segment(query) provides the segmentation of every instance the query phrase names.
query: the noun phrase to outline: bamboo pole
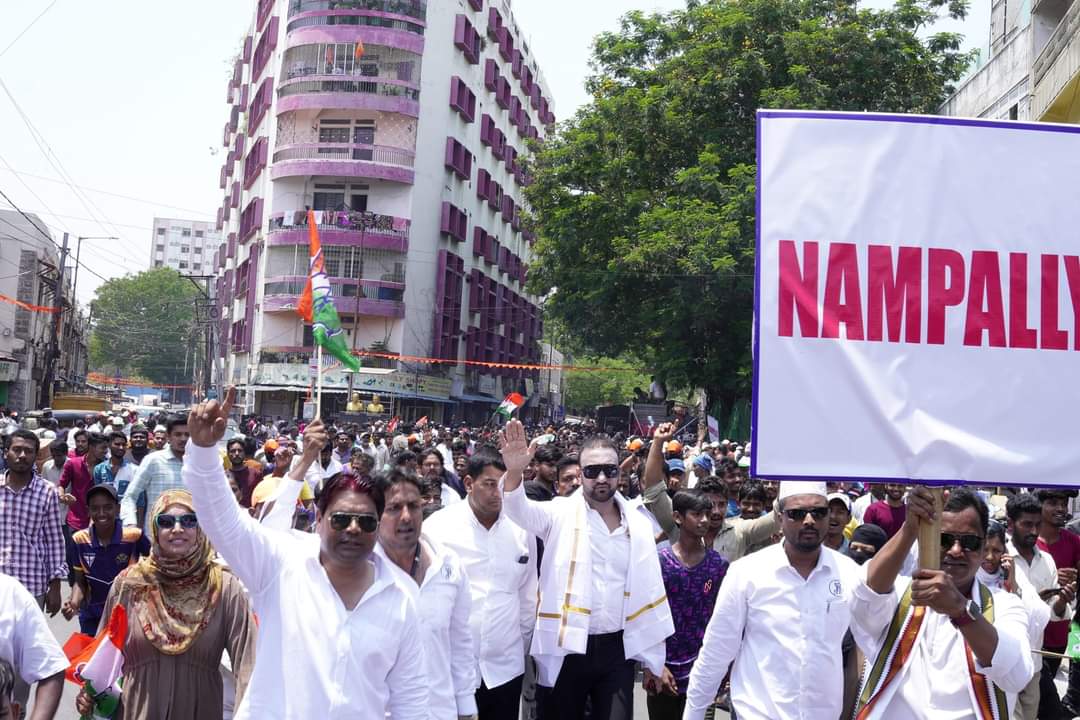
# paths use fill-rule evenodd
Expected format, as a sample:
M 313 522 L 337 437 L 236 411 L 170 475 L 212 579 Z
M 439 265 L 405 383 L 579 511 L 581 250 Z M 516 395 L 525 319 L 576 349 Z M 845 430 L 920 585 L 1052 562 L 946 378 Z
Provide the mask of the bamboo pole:
M 919 529 L 919 567 L 923 569 L 936 570 L 940 569 L 941 555 L 941 543 L 940 539 L 941 527 L 941 517 L 943 505 L 943 487 L 930 487 L 930 491 L 934 497 L 934 522 L 921 522 Z

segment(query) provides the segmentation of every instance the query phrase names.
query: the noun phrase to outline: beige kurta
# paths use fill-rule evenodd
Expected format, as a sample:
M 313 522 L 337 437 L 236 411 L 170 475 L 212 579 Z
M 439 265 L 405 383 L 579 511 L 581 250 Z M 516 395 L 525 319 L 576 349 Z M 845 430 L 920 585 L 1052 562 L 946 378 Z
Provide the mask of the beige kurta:
M 148 640 L 138 622 L 129 587 L 119 577 L 110 592 L 101 623 L 106 624 L 114 606 L 119 603 L 128 610 L 129 624 L 124 650 L 123 702 L 117 720 L 195 720 L 220 719 L 223 714 L 223 685 L 219 669 L 223 652 L 228 651 L 236 678 L 236 705 L 240 701 L 248 683 L 255 657 L 256 623 L 246 594 L 238 580 L 227 571 L 223 575 L 221 598 L 208 624 L 188 650 L 179 656 L 161 654 Z

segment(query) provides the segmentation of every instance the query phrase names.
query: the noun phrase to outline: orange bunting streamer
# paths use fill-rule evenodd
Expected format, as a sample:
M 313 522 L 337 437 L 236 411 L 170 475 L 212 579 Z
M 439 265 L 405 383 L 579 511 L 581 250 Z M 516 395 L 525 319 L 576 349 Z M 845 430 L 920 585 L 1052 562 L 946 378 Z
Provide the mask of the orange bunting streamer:
M 12 304 L 18 307 L 35 312 L 54 313 L 58 312 L 59 308 L 47 306 L 40 306 L 26 303 L 2 294 L 0 294 L 0 301 Z

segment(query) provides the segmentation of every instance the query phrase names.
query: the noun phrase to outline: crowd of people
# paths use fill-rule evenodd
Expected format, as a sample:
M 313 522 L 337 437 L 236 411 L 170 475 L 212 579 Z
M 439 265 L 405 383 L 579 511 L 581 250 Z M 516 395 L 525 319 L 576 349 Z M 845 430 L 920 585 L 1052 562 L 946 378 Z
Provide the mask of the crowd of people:
M 634 687 L 640 680 L 648 698 L 636 716 L 657 720 L 713 717 L 718 708 L 741 720 L 835 719 L 1069 718 L 1080 711 L 1080 663 L 1070 663 L 1064 698 L 1053 682 L 1071 645 L 1080 550 L 1065 489 L 950 488 L 940 509 L 924 486 L 759 480 L 749 476 L 750 443 L 705 442 L 682 407 L 644 437 L 607 436 L 590 425 L 483 427 L 273 421 L 232 415 L 232 394 L 197 406 L 186 416 L 91 416 L 65 432 L 51 423 L 0 422 L 0 717 L 24 718 L 33 685 L 32 720 L 54 717 L 70 662 L 49 630 L 45 615 L 76 618 L 84 635 L 103 633 L 118 606 L 128 616 L 118 717 L 130 720 L 229 718 L 317 718 L 625 720 L 635 717 Z M 940 570 L 918 567 L 918 529 L 930 521 L 940 522 Z M 102 695 L 83 688 L 75 703 L 85 718 L 101 711 Z

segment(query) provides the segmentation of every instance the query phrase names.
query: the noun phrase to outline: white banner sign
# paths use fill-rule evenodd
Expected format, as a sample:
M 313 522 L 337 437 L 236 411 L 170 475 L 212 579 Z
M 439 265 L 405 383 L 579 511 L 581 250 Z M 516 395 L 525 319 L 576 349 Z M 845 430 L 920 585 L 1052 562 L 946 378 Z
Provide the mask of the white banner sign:
M 1076 439 L 1080 381 L 1080 127 L 913 116 L 763 111 L 758 116 L 758 194 L 752 473 L 759 476 L 1032 485 L 1080 484 L 1080 443 Z

